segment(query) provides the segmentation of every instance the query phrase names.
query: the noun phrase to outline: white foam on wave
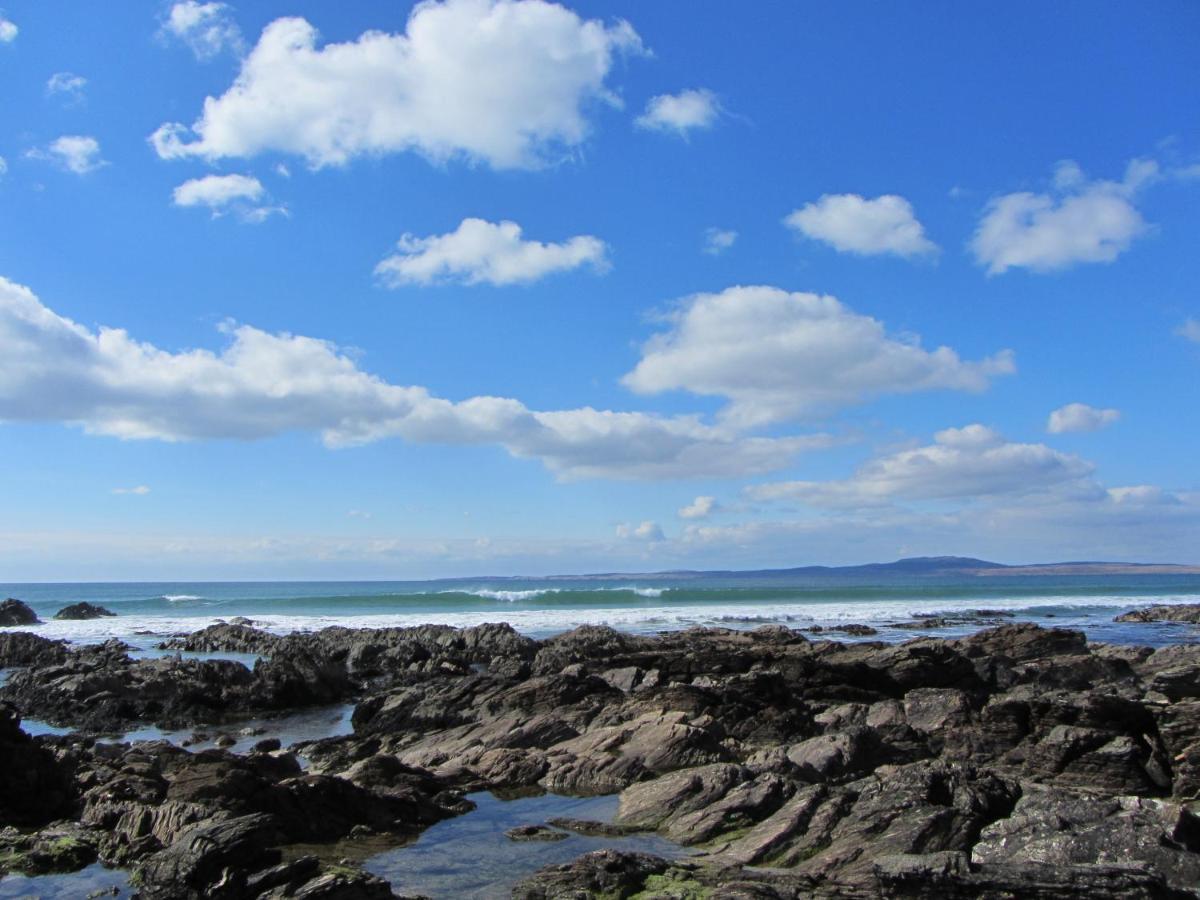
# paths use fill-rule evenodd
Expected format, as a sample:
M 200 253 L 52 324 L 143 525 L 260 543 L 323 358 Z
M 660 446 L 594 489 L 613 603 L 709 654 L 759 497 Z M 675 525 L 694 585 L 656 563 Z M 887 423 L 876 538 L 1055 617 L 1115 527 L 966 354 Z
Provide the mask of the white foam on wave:
M 204 599 L 203 597 L 195 595 L 181 594 L 175 595 L 162 595 L 162 599 L 174 603 L 178 602 L 195 601 Z
M 755 627 L 762 624 L 817 625 L 901 623 L 917 615 L 964 612 L 983 608 L 1013 612 L 1049 607 L 1064 611 L 1047 624 L 1079 626 L 1090 608 L 1125 609 L 1153 604 L 1200 603 L 1200 595 L 1123 597 L 1107 595 L 1065 598 L 1049 595 L 1033 597 L 947 600 L 938 598 L 889 600 L 835 604 L 824 602 L 738 603 L 615 607 L 560 607 L 530 610 L 518 609 L 348 615 L 292 615 L 247 613 L 257 626 L 278 634 L 336 626 L 351 628 L 407 627 L 424 624 L 443 624 L 461 627 L 504 621 L 523 633 L 544 635 L 568 630 L 584 624 L 600 624 L 631 632 L 651 632 L 696 626 Z M 176 633 L 193 631 L 225 619 L 206 615 L 165 614 L 128 616 L 79 621 L 51 620 L 35 626 L 20 626 L 11 630 L 28 630 L 48 637 L 88 643 L 118 638 L 143 647 Z
M 661 588 L 623 587 L 582 588 L 544 588 L 521 590 L 510 590 L 483 588 L 439 591 L 438 594 L 466 594 L 492 600 L 507 602 L 518 602 L 531 600 L 544 596 L 565 593 L 631 593 L 644 598 L 660 598 L 666 589 Z

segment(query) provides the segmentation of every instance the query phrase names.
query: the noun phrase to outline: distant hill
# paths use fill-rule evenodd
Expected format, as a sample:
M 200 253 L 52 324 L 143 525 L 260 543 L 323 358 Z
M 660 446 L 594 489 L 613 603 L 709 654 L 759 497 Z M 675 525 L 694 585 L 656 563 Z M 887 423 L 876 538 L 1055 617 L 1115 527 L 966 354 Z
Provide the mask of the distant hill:
M 503 576 L 486 579 L 496 581 L 537 581 L 561 579 L 606 581 L 626 581 L 637 578 L 704 579 L 731 579 L 782 580 L 799 578 L 860 579 L 879 577 L 935 578 L 952 576 L 971 577 L 1070 576 L 1140 574 L 1200 575 L 1200 565 L 1098 561 L 1082 561 L 1021 565 L 1010 565 L 970 557 L 936 556 L 904 558 L 891 562 L 834 567 L 814 566 L 752 570 L 673 570 L 650 572 L 617 572 L 535 577 Z M 453 583 L 476 581 L 480 578 L 441 579 Z

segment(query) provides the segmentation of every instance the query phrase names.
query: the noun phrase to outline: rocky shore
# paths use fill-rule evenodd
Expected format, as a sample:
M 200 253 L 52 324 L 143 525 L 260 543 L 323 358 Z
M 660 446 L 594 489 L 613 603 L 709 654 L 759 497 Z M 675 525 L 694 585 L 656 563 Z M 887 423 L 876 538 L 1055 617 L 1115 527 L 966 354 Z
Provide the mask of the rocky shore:
M 1006 623 L 961 639 L 843 643 L 773 625 L 749 632 L 705 628 L 644 638 L 593 625 L 537 642 L 503 625 L 364 630 L 336 629 L 278 637 L 243 623 L 218 625 L 168 643 L 165 649 L 256 654 L 254 667 L 220 659 L 134 658 L 117 641 L 80 649 L 22 632 L 0 633 L 0 668 L 13 669 L 0 694 L 0 869 L 28 872 L 71 871 L 96 861 L 130 870 L 139 895 L 149 898 L 385 898 L 402 889 L 312 847 L 388 837 L 402 843 L 439 820 L 469 812 L 473 790 L 621 796 L 617 817 L 609 823 L 554 819 L 513 830 L 514 841 L 557 841 L 556 833 L 659 834 L 693 851 L 683 860 L 604 850 L 540 871 L 512 888 L 518 898 L 1196 897 L 1200 874 L 1200 645 L 1145 648 L 1089 644 L 1080 632 Z M 354 702 L 353 734 L 282 748 L 268 739 L 243 756 L 220 750 L 190 752 L 162 741 L 127 744 L 103 738 L 149 722 L 168 727 L 234 727 L 241 718 L 338 702 Z M 19 716 L 77 729 L 70 735 L 30 737 L 18 727 Z

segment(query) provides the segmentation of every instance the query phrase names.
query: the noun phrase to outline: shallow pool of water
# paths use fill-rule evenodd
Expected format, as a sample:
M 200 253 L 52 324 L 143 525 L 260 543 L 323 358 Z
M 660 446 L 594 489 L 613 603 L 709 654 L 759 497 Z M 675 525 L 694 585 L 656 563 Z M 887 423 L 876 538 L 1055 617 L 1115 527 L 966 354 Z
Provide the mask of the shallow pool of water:
M 567 832 L 566 839 L 551 842 L 513 841 L 504 832 L 517 826 L 544 824 L 549 818 L 562 817 L 610 822 L 617 811 L 618 797 L 580 798 L 550 794 L 504 801 L 487 792 L 468 795 L 478 805 L 475 811 L 442 822 L 424 831 L 414 843 L 373 856 L 364 863 L 364 868 L 390 881 L 396 893 L 424 894 L 437 900 L 495 900 L 510 898 L 513 884 L 544 866 L 569 862 L 584 853 L 608 848 L 649 853 L 670 858 L 686 855 L 687 850 L 655 834 L 641 834 L 624 837 L 589 837 Z
M 128 883 L 128 873 L 120 870 L 109 870 L 97 863 L 78 872 L 67 874 L 48 875 L 32 877 L 14 874 L 0 877 L 0 900 L 26 900 L 81 900 L 97 892 L 105 892 L 96 896 L 128 898 L 133 895 Z

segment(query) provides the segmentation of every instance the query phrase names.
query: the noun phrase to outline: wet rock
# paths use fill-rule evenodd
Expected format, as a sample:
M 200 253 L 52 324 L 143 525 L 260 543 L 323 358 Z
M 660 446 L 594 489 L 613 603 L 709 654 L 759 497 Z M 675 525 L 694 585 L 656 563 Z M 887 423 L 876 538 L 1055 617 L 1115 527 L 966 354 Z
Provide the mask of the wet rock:
M 80 602 L 63 608 L 53 616 L 58 620 L 88 620 L 106 617 L 116 617 L 117 614 L 101 606 L 85 602 Z
M 505 834 L 510 840 L 518 842 L 554 842 L 564 840 L 568 837 L 567 833 L 542 825 L 522 825 L 507 830 Z
M 634 827 L 618 824 L 564 817 L 556 817 L 548 820 L 547 824 L 558 829 L 586 836 L 599 837 L 622 837 L 635 833 L 641 829 Z
M 0 876 L 7 871 L 31 875 L 74 872 L 97 861 L 97 835 L 76 823 L 65 821 L 53 824 L 33 833 L 25 833 L 11 827 L 0 830 Z
M 578 897 L 628 897 L 642 889 L 648 877 L 666 872 L 670 865 L 666 860 L 644 854 L 602 850 L 586 854 L 568 864 L 547 867 L 517 884 L 512 891 L 513 900 L 566 900 Z
M 0 603 L 0 627 L 7 627 L 36 624 L 40 622 L 35 612 L 28 605 L 21 601 L 13 598 L 9 598 Z
M 1116 616 L 1114 621 L 1128 623 L 1171 622 L 1193 624 L 1200 624 L 1200 604 L 1171 604 L 1167 605 L 1156 605 L 1135 610 Z

